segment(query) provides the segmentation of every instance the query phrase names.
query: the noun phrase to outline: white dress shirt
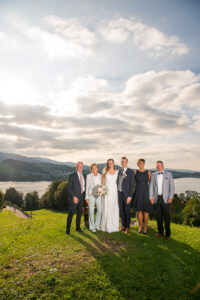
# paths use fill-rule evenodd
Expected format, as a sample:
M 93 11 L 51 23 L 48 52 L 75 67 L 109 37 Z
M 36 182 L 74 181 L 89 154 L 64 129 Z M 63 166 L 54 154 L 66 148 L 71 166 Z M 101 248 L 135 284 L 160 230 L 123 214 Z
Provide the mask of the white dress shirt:
M 160 174 L 158 173 L 162 173 L 160 172 L 157 172 L 157 177 L 158 191 L 158 195 L 162 195 L 162 190 L 163 178 L 163 174 Z M 162 172 L 163 173 L 163 170 Z
M 82 176 L 83 186 L 83 193 L 85 190 L 85 182 L 83 174 L 78 172 L 77 170 L 77 172 L 79 179 L 80 182 L 80 176 Z
M 122 168 L 123 172 L 124 175 L 127 170 L 127 166 L 126 168 Z

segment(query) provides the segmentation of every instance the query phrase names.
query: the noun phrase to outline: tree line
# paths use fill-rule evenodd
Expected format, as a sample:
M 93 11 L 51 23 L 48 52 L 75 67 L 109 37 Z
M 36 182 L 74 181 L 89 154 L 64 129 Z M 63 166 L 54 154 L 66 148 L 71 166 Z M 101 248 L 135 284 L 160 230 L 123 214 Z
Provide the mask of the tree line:
M 29 192 L 25 196 L 14 188 L 10 188 L 6 190 L 5 194 L 0 190 L 0 208 L 4 205 L 9 204 L 14 205 L 25 210 L 30 211 L 44 208 L 49 209 L 64 211 L 68 211 L 69 206 L 68 199 L 68 190 L 67 186 L 68 182 L 67 180 L 56 180 L 51 182 L 47 189 L 45 193 L 40 198 L 37 191 Z M 185 193 L 175 194 L 173 201 L 171 205 L 171 218 L 172 222 L 179 224 L 184 224 L 192 226 L 200 226 L 200 193 L 192 191 L 186 191 Z M 151 219 L 155 219 L 155 214 L 154 212 L 150 215 Z M 135 216 L 134 210 L 132 215 Z

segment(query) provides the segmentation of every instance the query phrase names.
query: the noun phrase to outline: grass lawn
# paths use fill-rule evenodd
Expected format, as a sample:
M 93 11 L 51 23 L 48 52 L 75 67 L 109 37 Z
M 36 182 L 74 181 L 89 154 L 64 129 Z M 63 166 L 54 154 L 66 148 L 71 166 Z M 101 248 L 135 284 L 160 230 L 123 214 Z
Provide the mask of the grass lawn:
M 149 222 L 150 227 L 147 235 L 139 234 L 136 227 L 131 228 L 131 234 L 117 233 L 110 234 L 101 232 L 93 233 L 86 229 L 84 233 L 75 233 L 75 216 L 70 236 L 65 235 L 65 230 L 67 214 L 44 209 L 35 211 L 32 219 L 26 220 L 17 217 L 10 211 L 0 212 L 0 299 L 127 299 L 171 299 L 200 299 L 200 228 L 191 228 L 187 226 L 172 224 L 172 240 L 167 242 L 154 236 L 157 224 L 153 221 Z

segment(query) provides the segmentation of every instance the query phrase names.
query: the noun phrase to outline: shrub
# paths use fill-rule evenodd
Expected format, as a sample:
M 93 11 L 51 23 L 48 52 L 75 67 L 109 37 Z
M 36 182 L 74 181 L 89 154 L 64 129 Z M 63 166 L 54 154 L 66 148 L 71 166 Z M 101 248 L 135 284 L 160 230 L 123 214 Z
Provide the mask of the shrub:
M 184 224 L 194 226 L 200 226 L 200 201 L 197 197 L 193 197 L 189 200 L 188 200 L 186 205 L 183 211 L 184 217 Z
M 0 210 L 3 206 L 4 202 L 4 195 L 2 191 L 0 189 Z

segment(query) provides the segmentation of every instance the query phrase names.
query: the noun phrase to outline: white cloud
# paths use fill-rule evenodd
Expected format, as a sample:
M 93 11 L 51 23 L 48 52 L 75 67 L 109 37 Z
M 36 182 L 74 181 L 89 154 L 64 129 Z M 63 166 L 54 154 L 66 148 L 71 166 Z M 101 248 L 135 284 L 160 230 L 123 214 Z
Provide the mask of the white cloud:
M 41 48 L 50 60 L 63 60 L 70 59 L 74 58 L 85 59 L 94 54 L 94 53 L 91 47 L 96 41 L 94 33 L 88 30 L 86 27 L 82 26 L 78 20 L 74 18 L 72 19 L 62 19 L 56 16 L 52 15 L 48 16 L 44 18 L 49 28 L 42 28 L 38 26 L 33 26 L 29 24 L 18 15 L 13 15 L 12 23 L 18 31 L 18 33 L 29 39 L 29 41 L 33 42 L 35 47 L 35 51 L 41 52 L 40 51 Z
M 153 71 L 133 76 L 127 81 L 124 91 L 120 93 L 113 93 L 109 91 L 109 82 L 102 78 L 97 78 L 93 75 L 86 77 L 78 77 L 71 85 L 70 89 L 65 88 L 67 78 L 60 75 L 58 79 L 58 83 L 52 90 L 52 95 L 47 95 L 46 104 L 52 96 L 54 104 L 47 105 L 19 104 L 12 102 L 12 106 L 0 101 L 0 133 L 3 137 L 4 146 L 7 145 L 12 152 L 21 151 L 40 153 L 49 153 L 49 157 L 55 155 L 71 155 L 77 158 L 82 155 L 89 160 L 95 157 L 97 150 L 99 159 L 103 160 L 108 154 L 116 157 L 122 153 L 130 155 L 130 161 L 134 162 L 134 158 L 143 155 L 153 162 L 158 157 L 172 164 L 176 162 L 178 164 L 190 157 L 197 161 L 198 141 L 187 142 L 186 135 L 200 132 L 200 124 L 199 120 L 200 102 L 199 90 L 200 76 L 187 70 L 185 71 L 165 71 L 157 72 Z M 34 151 L 32 144 L 38 146 Z M 177 151 L 182 151 L 180 157 Z M 187 101 L 190 97 L 194 101 Z M 4 142 L 8 136 L 8 143 Z
M 81 25 L 79 21 L 75 18 L 69 19 L 62 19 L 55 15 L 50 15 L 45 18 L 46 22 L 53 27 L 53 29 L 55 33 L 60 35 L 66 39 L 74 42 L 75 43 L 80 43 L 84 45 L 90 46 L 94 44 L 95 44 L 96 40 L 97 40 L 94 33 L 90 31 L 89 30 L 89 29 Z
M 72 41 L 66 39 L 56 34 L 48 32 L 49 31 L 44 31 L 38 28 L 31 28 L 27 30 L 26 30 L 25 34 L 33 41 L 38 42 L 43 48 L 43 49 L 51 60 L 61 60 L 71 58 L 86 58 L 94 54 L 93 53 L 93 52 L 90 48 L 84 47 L 79 44 Z
M 0 100 L 4 100 L 8 103 L 34 103 L 38 101 L 39 101 L 39 95 L 36 91 L 32 83 L 27 79 L 18 75 L 11 71 L 7 71 L 3 69 L 4 70 L 0 70 Z
M 109 83 L 107 80 L 103 79 L 98 79 L 92 75 L 91 75 L 87 77 L 78 77 L 72 84 L 73 89 L 77 91 L 78 92 L 102 92 L 109 87 Z
M 130 99 L 129 101 L 133 102 L 144 101 L 149 104 L 152 108 L 156 108 L 162 110 L 174 112 L 182 112 L 182 106 L 193 107 L 200 109 L 200 96 L 199 90 L 200 76 L 195 74 L 189 70 L 183 71 L 162 71 L 160 72 L 150 71 L 146 73 L 132 76 L 128 81 L 126 87 L 124 94 Z
M 189 53 L 189 48 L 185 44 L 180 42 L 178 37 L 173 35 L 174 36 L 169 36 L 158 30 L 158 29 L 136 21 L 135 19 L 129 19 L 119 18 L 109 22 L 108 24 L 100 27 L 99 31 L 101 34 L 107 41 L 117 43 L 122 43 L 128 39 L 129 37 L 132 38 L 134 44 L 140 48 L 141 50 L 146 51 L 149 55 L 154 56 L 158 56 L 167 54 L 176 55 L 180 56 Z

